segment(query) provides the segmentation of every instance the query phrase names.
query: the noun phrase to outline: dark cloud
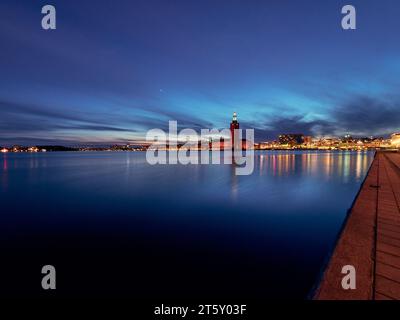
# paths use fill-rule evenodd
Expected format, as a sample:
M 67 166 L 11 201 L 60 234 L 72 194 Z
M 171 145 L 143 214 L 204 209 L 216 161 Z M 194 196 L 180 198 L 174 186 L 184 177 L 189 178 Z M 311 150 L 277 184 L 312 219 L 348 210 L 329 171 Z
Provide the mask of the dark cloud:
M 43 142 L 47 141 L 71 144 L 80 142 L 69 140 L 58 140 L 51 137 L 64 136 L 77 131 L 88 131 L 97 132 L 101 141 L 107 140 L 107 136 L 100 132 L 141 133 L 148 129 L 157 128 L 168 131 L 168 120 L 174 120 L 178 122 L 178 129 L 189 128 L 199 131 L 204 128 L 214 128 L 212 122 L 181 112 L 155 106 L 135 106 L 125 107 L 129 115 L 124 117 L 121 113 L 113 114 L 110 110 L 110 115 L 95 113 L 73 112 L 69 110 L 53 110 L 47 107 L 43 107 L 6 101 L 0 101 L 0 144 L 4 144 L 6 140 L 22 143 L 25 138 L 27 143 L 40 143 L 29 136 L 43 137 Z M 324 119 L 311 119 L 306 115 L 279 116 L 261 115 L 256 121 L 250 122 L 241 121 L 241 128 L 254 128 L 256 141 L 276 139 L 281 133 L 299 133 L 315 136 L 325 135 L 329 136 L 334 135 L 339 136 L 349 133 L 355 136 L 385 136 L 400 130 L 400 97 L 382 97 L 382 99 L 360 96 L 339 104 L 328 112 Z M 114 136 L 110 143 L 118 142 Z M 121 141 L 128 141 L 130 139 L 121 137 Z M 143 111 L 148 111 L 147 115 L 140 114 Z M 140 115 L 132 115 L 136 110 Z
M 387 135 L 399 130 L 400 128 L 400 97 L 392 97 L 388 100 L 366 97 L 358 97 L 350 101 L 335 109 L 331 113 L 332 117 L 337 128 L 335 132 L 342 133 L 350 133 L 357 136 L 366 135 L 366 136 L 373 135 Z
M 137 130 L 134 130 L 126 128 L 112 126 L 92 125 L 56 125 L 58 126 L 54 126 L 54 128 L 60 130 L 60 129 L 75 130 L 79 130 L 98 131 L 105 131 L 126 132 L 137 132 Z
M 103 132 L 119 132 L 132 133 L 143 132 L 143 137 L 147 129 L 158 128 L 167 131 L 169 125 L 168 120 L 173 120 L 178 122 L 178 130 L 185 128 L 190 128 L 200 131 L 200 129 L 213 127 L 211 123 L 187 114 L 164 109 L 160 107 L 150 106 L 143 107 L 131 106 L 126 106 L 114 113 L 111 110 L 107 113 L 91 112 L 74 112 L 74 111 L 33 104 L 27 104 L 11 101 L 3 100 L 0 100 L 0 144 L 10 144 L 12 140 L 24 144 L 38 144 L 37 139 L 43 137 L 45 143 L 47 136 L 52 143 L 58 141 L 61 143 L 79 143 L 80 141 L 61 140 L 51 139 L 57 136 L 64 136 L 81 131 L 97 132 L 93 136 L 98 136 L 100 141 L 107 140 L 107 134 Z M 110 139 L 110 143 L 122 142 L 129 141 L 129 139 L 117 138 L 114 136 Z M 143 115 L 142 111 L 146 111 L 147 115 Z M 25 142 L 21 136 L 25 134 Z
M 24 104 L 11 101 L 4 100 L 0 100 L 0 114 L 3 116 L 7 114 L 11 118 L 14 114 L 14 118 L 27 116 L 37 118 L 52 118 L 60 120 L 79 121 L 86 121 L 93 122 L 93 119 L 86 118 L 80 115 L 65 111 L 59 111 L 52 109 L 46 108 L 42 106 L 38 106 L 34 104 Z
M 400 97 L 392 97 L 385 99 L 387 100 L 361 96 L 348 101 L 332 109 L 326 116 L 327 119 L 308 120 L 303 115 L 275 117 L 270 118 L 263 116 L 261 121 L 257 122 L 247 122 L 241 123 L 246 127 L 255 129 L 256 140 L 269 140 L 276 139 L 280 133 L 301 133 L 306 135 L 319 136 L 332 136 L 330 135 L 341 136 L 348 134 L 359 137 L 364 136 L 387 136 L 394 132 L 400 131 Z
M 8 119 L 5 117 L 0 120 L 0 134 L 8 134 L 14 132 L 22 133 L 23 132 L 31 133 L 36 132 L 46 132 L 48 133 L 56 131 L 62 131 L 71 130 L 76 131 L 80 130 L 91 131 L 101 131 L 124 132 L 136 132 L 138 131 L 122 127 L 112 126 L 99 125 L 71 124 L 73 125 L 52 123 L 51 121 L 41 120 L 17 119 Z
M 105 131 L 124 132 L 137 132 L 134 130 L 114 125 L 103 124 L 104 121 L 98 121 L 94 115 L 92 118 L 90 116 L 81 114 L 49 110 L 45 108 L 32 105 L 22 104 L 4 101 L 0 101 L 0 134 L 4 134 L 28 132 L 49 132 L 71 130 Z
M 280 134 L 287 133 L 298 133 L 308 135 L 324 135 L 331 134 L 335 130 L 335 126 L 328 121 L 322 120 L 308 120 L 303 116 L 292 116 L 288 117 L 274 117 L 265 121 L 264 123 L 251 123 L 247 122 L 243 123 L 243 128 L 255 128 L 255 137 L 256 141 L 263 140 L 271 140 L 276 139 Z
M 24 135 L 22 135 L 18 136 L 5 138 L 1 138 L 0 145 L 12 146 L 13 145 L 54 145 L 73 146 L 78 144 L 75 140 L 64 139 L 38 138 L 32 138 L 32 136 Z

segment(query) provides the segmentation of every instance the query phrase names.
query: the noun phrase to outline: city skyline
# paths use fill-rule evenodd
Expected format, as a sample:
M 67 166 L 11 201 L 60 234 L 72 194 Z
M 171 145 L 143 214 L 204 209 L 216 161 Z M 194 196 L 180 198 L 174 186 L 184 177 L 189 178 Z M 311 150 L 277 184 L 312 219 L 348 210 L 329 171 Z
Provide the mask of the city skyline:
M 242 139 L 242 145 L 238 148 L 264 150 L 390 150 L 394 151 L 400 148 L 400 133 L 393 133 L 389 138 L 379 137 L 352 137 L 350 134 L 343 137 L 318 137 L 309 136 L 299 133 L 295 134 L 291 133 L 286 133 L 278 136 L 276 140 L 255 142 L 249 145 L 246 139 Z M 179 135 L 158 141 L 160 143 L 164 143 L 166 149 L 171 149 L 171 143 L 173 149 L 178 148 L 197 150 L 223 150 L 231 145 L 234 134 L 233 130 L 238 130 L 239 125 L 235 113 L 231 123 L 230 136 L 223 136 L 224 130 L 220 130 L 220 135 L 215 132 L 211 135 L 200 136 L 192 137 Z M 148 147 L 152 144 L 151 140 L 143 142 L 137 142 L 125 144 L 103 145 L 77 145 L 73 146 L 51 145 L 45 145 L 33 144 L 28 146 L 18 145 L 0 145 L 0 153 L 15 152 L 36 152 L 59 151 L 146 151 Z M 192 143 L 197 141 L 198 145 Z M 236 129 L 232 127 L 237 125 Z M 226 141 L 229 144 L 225 145 Z
M 91 1 L 82 1 L 78 6 L 66 1 L 53 1 L 58 19 L 56 30 L 45 31 L 40 28 L 42 3 L 23 1 L 17 3 L 2 1 L 0 10 L 9 14 L 1 19 L 0 39 L 4 45 L 0 62 L 0 145 L 73 145 L 130 143 L 143 140 L 147 130 L 155 128 L 166 129 L 169 120 L 175 120 L 183 127 L 196 129 L 209 128 L 225 128 L 232 111 L 238 112 L 242 128 L 255 128 L 256 141 L 274 140 L 281 133 L 300 133 L 313 136 L 387 136 L 400 130 L 399 95 L 397 91 L 400 84 L 400 47 L 395 30 L 400 28 L 400 22 L 394 8 L 400 9 L 400 4 L 394 1 L 351 1 L 357 9 L 357 30 L 345 31 L 340 28 L 342 3 L 331 3 L 310 0 L 297 3 L 290 1 L 272 1 L 257 3 L 201 1 L 201 3 L 178 1 L 172 4 L 161 1 L 138 2 L 124 1 L 111 5 L 101 1 L 96 4 L 96 15 Z

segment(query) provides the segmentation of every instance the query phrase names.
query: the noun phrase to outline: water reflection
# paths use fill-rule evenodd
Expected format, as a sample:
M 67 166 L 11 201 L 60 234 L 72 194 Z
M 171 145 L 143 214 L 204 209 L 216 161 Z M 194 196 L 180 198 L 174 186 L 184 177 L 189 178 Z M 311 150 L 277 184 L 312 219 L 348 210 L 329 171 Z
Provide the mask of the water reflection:
M 299 174 L 302 175 L 323 175 L 327 180 L 334 176 L 338 177 L 342 177 L 344 182 L 348 182 L 350 175 L 354 175 L 357 180 L 362 179 L 369 166 L 369 160 L 371 156 L 371 152 L 352 152 L 344 151 L 342 152 L 267 152 L 260 154 L 256 154 L 256 163 L 260 164 L 256 168 L 258 175 L 268 175 L 282 177 Z
M 371 152 L 353 152 L 345 151 L 341 152 L 289 151 L 271 151 L 263 152 L 255 152 L 255 167 L 253 175 L 261 177 L 266 176 L 275 178 L 296 177 L 308 177 L 317 176 L 326 180 L 334 179 L 340 179 L 347 184 L 352 178 L 358 181 L 362 180 L 370 164 Z M 7 173 L 11 170 L 17 170 L 21 168 L 28 168 L 28 175 L 31 179 L 35 179 L 36 170 L 48 167 L 48 161 L 54 162 L 59 158 L 64 160 L 65 154 L 2 154 L 0 160 L 1 174 L 0 178 L 3 189 L 7 187 L 9 178 Z M 224 180 L 224 168 L 228 169 L 232 198 L 235 198 L 240 190 L 240 182 L 247 180 L 238 178 L 235 171 L 235 164 L 223 165 L 191 165 L 183 167 L 190 167 L 192 179 L 196 181 L 206 180 L 205 175 L 207 171 L 206 167 L 213 167 L 210 172 Z M 132 180 L 132 172 L 136 172 L 138 166 L 146 166 L 145 153 L 137 154 L 127 153 L 123 155 L 124 160 L 125 176 L 124 180 L 128 183 Z M 91 170 L 91 163 L 98 155 L 93 155 L 68 154 L 68 158 L 77 163 L 81 161 L 87 164 L 87 170 Z M 118 157 L 110 153 L 101 155 L 110 165 L 114 163 Z M 161 176 L 169 175 L 169 171 L 163 172 L 163 168 L 171 166 L 155 166 L 157 173 Z M 115 163 L 112 170 L 118 170 L 120 163 Z M 181 170 L 181 166 L 172 166 Z
M 8 187 L 8 163 L 7 154 L 3 154 L 1 159 L 3 163 L 2 164 L 2 171 L 0 176 L 1 182 L 2 191 L 5 191 Z
M 4 172 L 7 171 L 8 168 L 7 155 L 3 155 L 3 170 Z
M 0 232 L 0 243 L 15 243 L 20 248 L 29 247 L 27 243 L 38 249 L 34 253 L 42 253 L 50 244 L 56 248 L 45 256 L 45 261 L 54 261 L 54 252 L 61 252 L 56 260 L 65 265 L 70 261 L 83 260 L 90 261 L 105 274 L 115 259 L 123 262 L 129 272 L 124 275 L 140 294 L 150 287 L 152 292 L 162 292 L 166 288 L 175 288 L 181 294 L 202 288 L 206 295 L 221 290 L 221 295 L 251 293 L 258 297 L 268 296 L 304 298 L 314 283 L 322 264 L 336 237 L 373 158 L 373 152 L 300 152 L 256 151 L 254 173 L 249 176 L 236 176 L 235 165 L 148 165 L 144 152 L 117 153 L 83 153 L 9 154 L 0 156 L 0 201 L 2 205 Z M 186 281 L 194 274 L 202 276 L 196 284 Z M 173 284 L 164 285 L 160 279 L 170 279 Z M 17 262 L 26 263 L 25 254 L 18 253 L 22 260 Z M 296 273 L 289 271 L 288 266 L 296 266 Z M 159 268 L 159 261 L 163 261 L 163 268 Z M 76 289 L 73 278 L 70 285 Z M 106 286 L 99 289 L 110 292 Z M 69 237 L 53 237 L 61 234 Z

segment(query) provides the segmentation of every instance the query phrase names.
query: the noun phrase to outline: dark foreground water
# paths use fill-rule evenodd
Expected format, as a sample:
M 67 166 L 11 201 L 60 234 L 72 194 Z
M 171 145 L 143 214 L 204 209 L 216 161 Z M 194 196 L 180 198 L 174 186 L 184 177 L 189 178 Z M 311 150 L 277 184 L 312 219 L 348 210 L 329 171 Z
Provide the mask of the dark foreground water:
M 329 252 L 373 158 L 372 152 L 256 152 L 255 172 L 250 176 L 236 176 L 233 165 L 177 165 L 151 166 L 146 163 L 145 153 L 69 153 L 19 154 L 0 154 L 0 220 L 1 278 L 0 293 L 8 295 L 69 295 L 128 296 L 140 298 L 286 298 L 304 299 L 310 291 Z M 47 264 L 55 265 L 57 272 L 57 292 L 44 292 L 41 288 L 41 267 Z

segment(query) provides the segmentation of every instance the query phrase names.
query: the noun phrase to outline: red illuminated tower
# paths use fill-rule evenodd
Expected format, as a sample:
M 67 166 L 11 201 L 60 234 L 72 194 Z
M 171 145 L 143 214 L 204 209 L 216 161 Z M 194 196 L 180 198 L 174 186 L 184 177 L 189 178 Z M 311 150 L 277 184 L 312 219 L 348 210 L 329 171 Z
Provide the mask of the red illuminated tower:
M 231 137 L 232 150 L 234 148 L 235 144 L 234 135 L 235 137 L 234 131 L 235 129 L 239 129 L 239 122 L 237 120 L 237 115 L 234 111 L 232 121 L 230 125 Z

